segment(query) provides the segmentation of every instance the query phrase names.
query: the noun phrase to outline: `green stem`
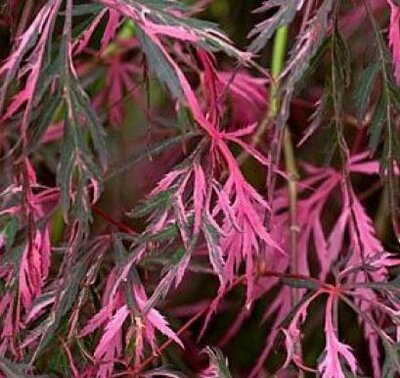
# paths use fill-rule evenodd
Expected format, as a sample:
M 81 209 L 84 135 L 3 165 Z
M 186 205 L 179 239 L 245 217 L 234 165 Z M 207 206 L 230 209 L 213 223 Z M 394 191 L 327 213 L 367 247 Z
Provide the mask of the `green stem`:
M 286 170 L 288 174 L 289 209 L 290 215 L 290 241 L 291 273 L 295 274 L 297 270 L 297 234 L 298 230 L 297 221 L 297 184 L 298 174 L 293 143 L 288 127 L 285 126 L 283 141 L 283 148 Z M 288 26 L 283 26 L 277 30 L 274 41 L 271 68 L 271 74 L 274 81 L 270 91 L 268 119 L 271 119 L 277 115 L 279 111 L 279 77 L 282 72 L 284 64 L 288 41 Z M 293 305 L 298 301 L 295 297 Z
M 289 197 L 289 228 L 290 242 L 289 246 L 290 250 L 290 274 L 296 274 L 298 265 L 297 258 L 297 237 L 298 233 L 297 216 L 297 181 L 299 176 L 296 163 L 295 152 L 289 128 L 285 125 L 283 137 L 283 151 L 285 162 L 285 166 L 288 177 L 287 185 Z M 269 103 L 269 107 L 265 122 L 264 128 L 266 129 L 271 119 L 277 116 L 279 112 L 280 103 L 279 94 L 279 78 L 283 70 L 288 42 L 288 26 L 283 26 L 277 30 L 274 40 L 271 68 L 271 73 L 273 81 L 270 91 Z M 295 306 L 298 302 L 298 290 L 292 289 L 292 305 Z M 296 348 L 298 356 L 302 354 L 301 343 L 297 343 Z M 303 373 L 299 371 L 299 376 L 302 377 Z
M 288 37 L 288 26 L 285 25 L 278 29 L 274 38 L 274 41 L 272 55 L 271 67 L 270 71 L 272 80 L 270 88 L 269 101 L 267 114 L 265 115 L 252 140 L 252 145 L 256 146 L 260 143 L 262 138 L 269 126 L 271 120 L 278 114 L 279 108 L 279 95 L 278 91 L 279 83 L 279 77 L 283 69 L 287 49 Z M 246 152 L 244 152 L 237 158 L 240 165 L 246 160 L 248 156 Z
M 279 97 L 278 93 L 279 77 L 283 69 L 287 47 L 288 37 L 288 26 L 283 26 L 277 30 L 274 40 L 272 56 L 271 69 L 271 74 L 273 81 L 270 91 L 269 103 L 268 120 L 276 116 L 279 110 Z

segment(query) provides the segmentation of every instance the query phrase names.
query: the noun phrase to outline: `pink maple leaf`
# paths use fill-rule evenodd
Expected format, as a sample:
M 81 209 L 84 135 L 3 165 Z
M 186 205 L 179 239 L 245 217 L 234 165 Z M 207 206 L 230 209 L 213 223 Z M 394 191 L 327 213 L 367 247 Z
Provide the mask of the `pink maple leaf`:
M 104 86 L 101 90 L 95 97 L 93 101 L 94 107 L 99 110 L 101 106 L 106 106 L 108 110 L 108 115 L 110 122 L 113 126 L 119 125 L 122 123 L 124 116 L 125 96 L 139 105 L 142 101 L 141 98 L 137 93 L 139 86 L 135 81 L 134 77 L 142 72 L 134 60 L 129 62 L 124 59 L 124 53 L 137 46 L 136 41 L 132 39 L 133 40 L 121 42 L 121 50 L 114 54 L 103 58 L 106 64 L 106 78 Z
M 20 265 L 19 280 L 19 288 L 23 304 L 26 310 L 30 309 L 33 297 L 34 298 L 40 294 L 43 283 L 47 276 L 50 264 L 50 240 L 48 230 L 47 228 L 42 236 L 41 231 L 36 231 L 34 239 L 32 241 L 28 242 L 23 252 Z
M 101 40 L 101 47 L 100 51 L 103 51 L 109 43 L 114 37 L 119 26 L 120 18 L 120 14 L 114 10 L 109 8 L 105 8 L 100 12 L 82 34 L 79 39 L 75 40 L 73 47 L 74 51 L 74 54 L 79 54 L 87 47 L 94 32 L 99 26 L 102 20 L 107 16 L 107 22 Z
M 11 290 L 6 293 L 4 298 L 13 298 L 6 316 L 8 326 L 2 330 L 11 330 L 15 335 L 33 318 L 42 311 L 45 306 L 33 305 L 34 300 L 39 297 L 47 281 L 50 268 L 51 260 L 50 225 L 46 214 L 56 205 L 59 194 L 57 189 L 44 188 L 37 184 L 35 171 L 29 160 L 26 157 L 23 163 L 25 179 L 28 185 L 21 186 L 17 178 L 9 198 L 5 197 L 5 207 L 0 211 L 0 215 L 9 215 L 18 219 L 21 224 L 30 227 L 34 224 L 43 223 L 43 225 L 32 230 L 22 250 L 18 270 L 12 265 L 5 266 L 0 269 L 0 275 L 8 288 L 16 287 L 15 291 Z M 19 198 L 23 194 L 26 201 L 15 206 L 15 197 Z M 10 341 L 6 337 L 7 332 L 3 336 L 2 340 L 6 343 Z M 11 247 L 10 251 L 5 250 L 5 253 L 16 253 Z M 21 323 L 25 313 L 25 324 Z M 17 281 L 18 285 L 13 285 L 12 281 Z M 23 348 L 22 344 L 18 347 Z
M 321 295 L 321 291 L 317 291 L 310 296 L 310 297 L 303 301 L 291 320 L 287 329 L 282 329 L 285 336 L 285 341 L 287 356 L 282 368 L 285 369 L 289 364 L 292 361 L 298 366 L 303 369 L 307 370 L 311 370 L 303 365 L 301 357 L 297 353 L 296 348 L 296 344 L 302 339 L 300 338 L 301 332 L 300 327 L 305 320 L 307 316 L 309 307 L 312 302 L 320 295 Z
M 344 378 L 346 377 L 341 364 L 341 357 L 347 363 L 354 375 L 356 374 L 357 366 L 356 360 L 349 346 L 340 342 L 337 337 L 336 327 L 334 326 L 333 321 L 332 314 L 334 310 L 334 304 L 335 298 L 333 295 L 329 295 L 326 306 L 325 315 L 325 335 L 326 339 L 325 354 L 323 359 L 317 368 L 322 375 L 322 378 Z
M 217 85 L 219 96 L 227 95 L 226 103 L 226 107 L 231 110 L 231 119 L 228 125 L 234 129 L 253 124 L 263 117 L 265 113 L 268 96 L 267 86 L 268 80 L 264 78 L 253 78 L 247 71 L 243 70 L 238 72 L 224 71 L 218 71 L 218 80 Z
M 105 324 L 104 331 L 100 340 L 95 349 L 94 357 L 100 368 L 97 376 L 101 378 L 109 377 L 114 368 L 114 364 L 122 354 L 123 338 L 123 325 L 129 318 L 130 324 L 127 336 L 127 343 L 130 337 L 136 337 L 135 359 L 135 363 L 139 364 L 143 357 L 144 347 L 145 340 L 148 342 L 154 353 L 157 351 L 155 332 L 157 330 L 175 342 L 183 348 L 183 344 L 175 333 L 173 332 L 164 318 L 156 309 L 152 308 L 145 311 L 148 300 L 143 287 L 135 284 L 132 288 L 132 292 L 137 305 L 137 313 L 131 310 L 125 302 L 125 298 L 122 287 L 115 288 L 116 274 L 115 268 L 108 276 L 106 287 L 103 298 L 103 308 L 89 320 L 87 324 L 80 332 L 81 336 L 86 336 Z
M 6 113 L 0 118 L 4 121 L 11 117 L 21 106 L 25 104 L 21 125 L 22 141 L 26 143 L 26 134 L 34 101 L 34 96 L 43 64 L 45 50 L 48 42 L 51 29 L 57 15 L 58 10 L 61 5 L 62 0 L 46 3 L 42 8 L 28 29 L 23 33 L 18 47 L 13 54 L 9 57 L 4 65 L 0 67 L 0 76 L 5 75 L 5 80 L 0 92 L 0 111 L 2 110 L 3 104 L 3 97 L 10 81 L 16 74 L 24 56 L 31 48 L 36 35 L 40 33 L 40 37 L 23 68 L 19 70 L 24 75 L 29 72 L 24 89 L 23 89 L 16 94 L 8 107 Z

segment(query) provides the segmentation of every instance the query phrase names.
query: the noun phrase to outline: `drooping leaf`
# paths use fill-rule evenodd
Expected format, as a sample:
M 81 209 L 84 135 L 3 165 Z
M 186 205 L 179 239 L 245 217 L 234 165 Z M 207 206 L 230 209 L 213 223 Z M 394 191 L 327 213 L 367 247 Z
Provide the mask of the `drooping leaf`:
M 154 71 L 160 81 L 167 86 L 167 87 L 176 99 L 181 100 L 183 99 L 183 93 L 181 88 L 179 79 L 174 70 L 166 59 L 159 46 L 152 41 L 139 27 L 137 30 L 138 37 L 141 43 L 142 48 L 145 53 L 151 69 Z
M 257 13 L 266 12 L 276 9 L 273 15 L 257 25 L 252 29 L 248 36 L 250 38 L 254 38 L 249 47 L 249 50 L 256 53 L 266 46 L 267 43 L 277 29 L 280 27 L 290 24 L 293 20 L 297 12 L 302 7 L 302 1 L 298 2 L 287 0 L 269 0 L 264 2 L 262 6 L 255 10 Z

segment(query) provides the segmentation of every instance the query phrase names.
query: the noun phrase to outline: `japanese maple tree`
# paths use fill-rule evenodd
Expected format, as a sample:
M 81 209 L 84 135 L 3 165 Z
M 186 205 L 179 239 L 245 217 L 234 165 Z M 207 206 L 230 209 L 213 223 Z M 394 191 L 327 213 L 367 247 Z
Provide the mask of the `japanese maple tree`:
M 0 7 L 0 377 L 267 377 L 317 376 L 335 378 L 354 376 L 393 377 L 400 375 L 400 186 L 400 3 L 396 0 L 23 0 L 3 0 Z

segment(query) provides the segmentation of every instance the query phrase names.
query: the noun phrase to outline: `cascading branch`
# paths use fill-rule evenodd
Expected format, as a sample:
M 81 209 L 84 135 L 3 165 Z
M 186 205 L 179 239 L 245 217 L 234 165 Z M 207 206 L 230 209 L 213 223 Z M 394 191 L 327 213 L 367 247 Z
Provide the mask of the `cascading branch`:
M 215 24 L 193 15 L 214 1 L 150 0 L 109 0 L 87 1 L 61 0 L 8 0 L 0 7 L 0 30 L 7 29 L 0 65 L 1 186 L 0 213 L 0 377 L 29 377 L 42 374 L 77 377 L 151 376 L 248 377 L 298 374 L 299 370 L 329 378 L 361 375 L 377 377 L 400 375 L 399 330 L 398 237 L 399 233 L 398 144 L 400 29 L 400 6 L 395 0 L 375 0 L 380 4 L 334 0 L 312 1 L 266 0 L 254 11 L 261 20 L 249 33 L 249 50 L 239 50 Z M 347 23 L 357 20 L 370 36 L 349 42 Z M 386 36 L 376 14 L 383 10 L 390 25 Z M 273 76 L 256 61 L 271 56 Z M 277 67 L 286 42 L 290 47 L 286 63 Z M 232 347 L 237 339 L 251 344 L 249 351 Z M 281 27 L 290 30 L 287 39 L 273 38 Z M 364 67 L 359 67 L 363 54 L 374 59 Z M 260 333 L 248 332 L 255 322 Z M 308 115 L 298 118 L 298 106 Z

